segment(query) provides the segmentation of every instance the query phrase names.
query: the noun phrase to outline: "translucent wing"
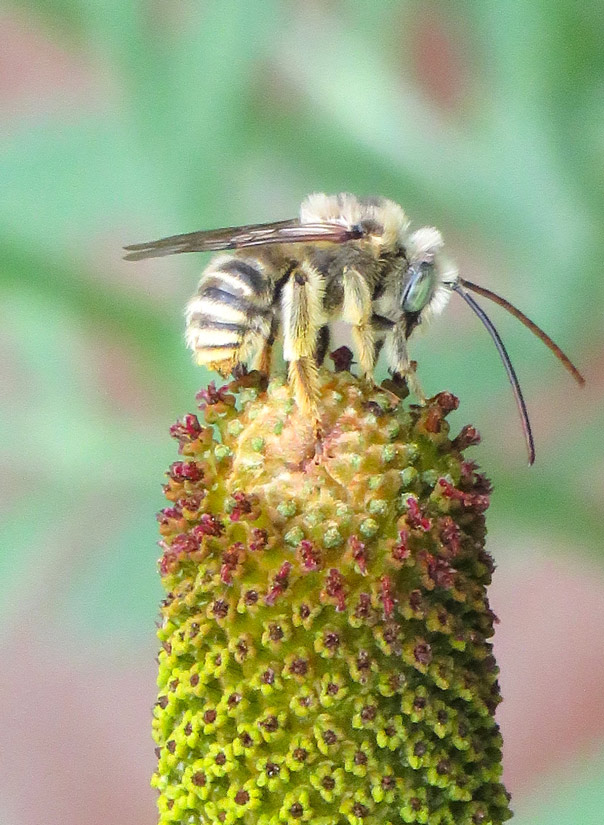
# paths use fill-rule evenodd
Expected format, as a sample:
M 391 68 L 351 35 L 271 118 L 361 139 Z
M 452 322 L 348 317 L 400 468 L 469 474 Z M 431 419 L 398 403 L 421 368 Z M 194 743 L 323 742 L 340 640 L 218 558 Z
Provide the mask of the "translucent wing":
M 290 244 L 316 242 L 341 243 L 362 237 L 363 233 L 360 227 L 348 227 L 335 223 L 313 223 L 301 224 L 297 218 L 279 222 L 231 227 L 207 231 L 201 231 L 167 237 L 156 241 L 126 246 L 125 260 L 136 260 L 188 252 L 225 250 L 276 244 Z

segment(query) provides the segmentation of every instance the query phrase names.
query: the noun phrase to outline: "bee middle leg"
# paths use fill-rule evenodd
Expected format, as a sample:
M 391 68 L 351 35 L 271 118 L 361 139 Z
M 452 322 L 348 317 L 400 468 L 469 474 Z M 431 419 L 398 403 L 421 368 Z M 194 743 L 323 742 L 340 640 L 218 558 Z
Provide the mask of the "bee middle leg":
M 343 274 L 344 299 L 342 313 L 343 319 L 352 324 L 352 336 L 362 372 L 365 379 L 373 383 L 373 375 L 376 359 L 376 337 L 372 317 L 373 313 L 371 293 L 366 280 L 355 269 L 346 269 Z
M 302 263 L 290 275 L 282 293 L 283 353 L 284 359 L 289 362 L 289 379 L 299 408 L 303 413 L 312 417 L 317 438 L 321 438 L 322 434 L 318 404 L 319 389 L 316 357 L 319 333 L 325 322 L 323 306 L 324 280 L 320 273 L 308 264 Z

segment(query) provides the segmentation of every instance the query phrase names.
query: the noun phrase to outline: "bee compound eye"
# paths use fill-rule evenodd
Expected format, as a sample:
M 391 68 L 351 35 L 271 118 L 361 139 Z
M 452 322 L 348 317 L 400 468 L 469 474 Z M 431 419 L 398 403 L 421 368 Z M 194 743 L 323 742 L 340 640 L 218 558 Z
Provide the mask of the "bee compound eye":
M 402 305 L 403 311 L 411 313 L 420 312 L 428 303 L 432 295 L 434 283 L 434 271 L 432 266 L 421 265 L 419 269 L 410 270 L 410 276 L 403 293 Z

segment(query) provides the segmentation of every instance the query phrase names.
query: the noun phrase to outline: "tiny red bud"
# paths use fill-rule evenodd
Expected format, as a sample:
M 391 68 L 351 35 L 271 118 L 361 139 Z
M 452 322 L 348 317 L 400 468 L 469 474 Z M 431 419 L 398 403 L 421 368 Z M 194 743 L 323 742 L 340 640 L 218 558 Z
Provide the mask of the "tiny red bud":
M 170 477 L 176 481 L 182 482 L 187 481 L 195 482 L 201 480 L 203 477 L 203 470 L 196 462 L 179 461 L 173 463 L 170 468 L 169 473 Z
M 426 532 L 430 530 L 432 525 L 431 520 L 423 515 L 417 500 L 411 496 L 407 500 L 407 521 L 412 529 L 418 529 Z
M 202 432 L 202 428 L 196 415 L 192 414 L 187 414 L 170 427 L 170 435 L 181 443 L 191 442 L 197 439 Z
M 346 594 L 344 586 L 344 578 L 340 571 L 332 567 L 327 574 L 325 582 L 325 594 L 336 601 L 336 609 L 339 613 L 345 610 L 346 602 Z
M 265 603 L 272 606 L 276 601 L 284 592 L 288 586 L 289 582 L 289 578 L 288 578 L 292 568 L 292 564 L 289 562 L 284 562 L 279 570 L 274 577 L 271 589 L 265 598 Z
M 208 513 L 203 513 L 200 518 L 199 524 L 192 528 L 192 532 L 195 536 L 201 539 L 202 536 L 220 536 L 224 532 L 224 528 L 220 520 L 213 515 Z
M 367 572 L 367 555 L 365 543 L 359 540 L 357 536 L 353 535 L 350 539 L 350 545 L 353 558 L 356 562 L 360 571 L 364 576 Z
M 299 545 L 299 554 L 305 571 L 311 571 L 319 569 L 320 565 L 321 557 L 319 550 L 315 547 L 311 541 L 307 540 L 302 540 Z

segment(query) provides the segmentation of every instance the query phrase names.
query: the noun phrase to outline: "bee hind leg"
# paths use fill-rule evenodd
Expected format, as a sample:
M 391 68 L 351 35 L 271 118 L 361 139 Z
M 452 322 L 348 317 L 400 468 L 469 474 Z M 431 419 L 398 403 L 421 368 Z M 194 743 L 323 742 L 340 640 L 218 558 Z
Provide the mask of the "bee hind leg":
M 289 363 L 288 376 L 298 407 L 302 413 L 312 419 L 315 437 L 320 440 L 323 435 L 319 411 L 318 398 L 319 394 L 318 371 L 314 358 L 304 357 Z
M 272 364 L 273 346 L 278 332 L 278 324 L 276 320 L 273 320 L 269 335 L 264 338 L 261 346 L 253 362 L 253 368 L 257 370 L 269 378 L 270 376 Z
M 315 360 L 321 329 L 324 325 L 323 299 L 324 291 L 324 281 L 320 273 L 308 264 L 303 263 L 292 271 L 283 289 L 282 295 L 283 351 L 284 359 L 289 362 L 289 379 L 298 407 L 303 414 L 311 418 L 313 422 L 314 433 L 317 439 L 322 438 L 322 429 L 318 405 L 319 391 L 318 366 Z

